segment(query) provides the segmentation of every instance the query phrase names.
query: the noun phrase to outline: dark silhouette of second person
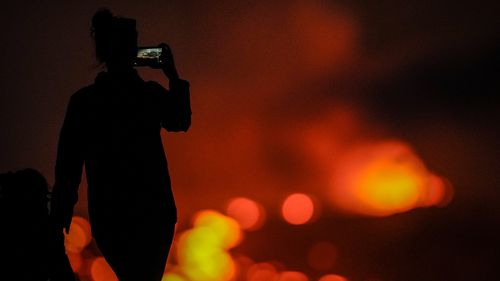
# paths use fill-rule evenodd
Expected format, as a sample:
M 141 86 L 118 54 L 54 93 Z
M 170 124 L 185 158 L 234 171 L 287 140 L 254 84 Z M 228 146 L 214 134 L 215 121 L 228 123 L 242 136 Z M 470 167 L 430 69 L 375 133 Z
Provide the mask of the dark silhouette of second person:
M 48 201 L 48 185 L 44 176 L 36 170 L 30 168 L 6 173 L 0 173 L 0 223 L 1 227 L 0 236 L 0 280 L 45 281 L 76 281 L 68 258 L 65 252 L 63 231 L 56 231 L 49 218 Z
M 137 33 L 135 20 L 113 16 L 109 10 L 100 10 L 92 17 L 92 35 L 97 59 L 105 65 L 106 70 L 98 74 L 93 84 L 83 88 L 71 96 L 59 138 L 51 212 L 52 218 L 60 228 L 69 229 L 74 206 L 78 199 L 78 190 L 84 164 L 88 183 L 88 207 L 93 237 L 103 255 L 121 281 L 136 280 L 161 281 L 173 236 L 177 214 L 160 133 L 162 127 L 168 131 L 187 131 L 191 123 L 191 113 L 188 82 L 179 78 L 170 48 L 162 43 L 164 64 L 159 67 L 169 80 L 169 91 L 156 82 L 144 81 L 132 66 L 137 53 Z

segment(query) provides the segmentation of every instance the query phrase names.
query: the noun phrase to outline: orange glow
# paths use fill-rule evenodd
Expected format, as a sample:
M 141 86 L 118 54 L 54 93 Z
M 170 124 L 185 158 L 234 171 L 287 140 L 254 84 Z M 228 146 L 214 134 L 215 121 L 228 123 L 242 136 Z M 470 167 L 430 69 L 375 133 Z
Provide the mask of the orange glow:
M 335 263 L 337 259 L 337 250 L 332 243 L 328 242 L 319 242 L 312 246 L 308 253 L 308 262 L 311 267 L 317 270 L 322 271 L 326 271 L 331 269 Z
M 346 278 L 339 275 L 333 274 L 329 274 L 324 276 L 323 276 L 317 281 L 349 281 Z
M 91 231 L 89 222 L 85 218 L 77 216 L 74 216 L 72 219 L 69 234 L 65 235 L 65 247 L 68 252 L 77 253 L 81 252 L 91 241 L 92 239 Z
M 282 206 L 282 214 L 284 218 L 287 222 L 291 224 L 298 225 L 306 223 L 311 219 L 314 213 L 314 206 L 313 202 L 310 197 L 304 194 L 299 193 L 295 193 L 286 198 Z
M 239 225 L 235 220 L 227 216 L 225 216 L 216 211 L 210 210 L 199 211 L 195 216 L 194 223 L 195 228 L 205 227 L 214 233 L 217 237 L 218 242 L 224 249 L 228 249 L 233 247 L 237 245 L 241 240 L 241 236 L 242 234 L 240 230 Z
M 313 1 L 301 1 L 292 7 L 291 12 L 291 17 L 293 18 L 295 30 L 299 39 L 305 60 L 313 70 L 317 68 L 321 70 L 329 67 L 342 65 L 350 61 L 356 55 L 359 28 L 357 23 L 347 10 L 343 10 L 339 7 L 329 10 Z
M 276 269 L 272 264 L 268 263 L 258 263 L 250 267 L 247 273 L 247 280 L 250 281 L 277 281 L 279 277 L 279 275 Z
M 280 274 L 278 281 L 309 281 L 309 278 L 304 274 L 300 272 L 294 271 L 285 271 Z
M 118 281 L 118 279 L 109 265 L 105 260 L 103 257 L 99 257 L 95 259 L 94 259 L 91 265 L 90 271 L 93 281 Z
M 234 258 L 236 269 L 235 273 L 234 280 L 245 280 L 249 270 L 255 263 L 253 260 L 246 256 L 238 255 L 238 256 Z
M 370 165 L 366 166 L 364 173 L 359 180 L 358 196 L 364 202 L 385 213 L 393 210 L 398 211 L 405 211 L 415 206 L 418 201 L 420 192 L 420 188 L 423 184 L 421 175 L 410 166 L 402 165 L 391 160 L 386 161 L 385 159 L 380 161 L 376 161 Z
M 180 275 L 175 273 L 167 273 L 166 275 L 165 273 L 161 280 L 162 281 L 183 281 L 187 280 Z
M 443 187 L 441 179 L 429 172 L 423 163 L 405 143 L 394 141 L 389 141 L 375 144 L 369 144 L 355 148 L 345 158 L 334 174 L 331 189 L 331 199 L 336 206 L 347 211 L 360 214 L 376 216 L 385 216 L 410 210 L 416 207 L 434 205 L 442 200 Z
M 203 210 L 196 214 L 194 220 L 194 227 L 182 233 L 180 236 L 177 248 L 177 252 L 180 272 L 187 277 L 191 281 L 203 281 L 216 280 L 220 281 L 229 280 L 235 275 L 236 269 L 235 263 L 227 250 L 237 245 L 241 239 L 241 233 L 238 223 L 233 219 L 212 210 Z
M 79 253 L 75 253 L 69 252 L 67 254 L 73 272 L 80 272 L 80 271 L 82 268 L 83 261 L 82 257 Z
M 238 222 L 241 228 L 245 230 L 257 230 L 263 225 L 265 217 L 263 207 L 254 201 L 243 197 L 239 197 L 231 200 L 228 205 L 227 210 L 227 214 Z
M 446 180 L 433 174 L 429 176 L 428 183 L 428 188 L 426 191 L 425 197 L 422 201 L 422 205 L 427 206 L 444 206 L 448 204 L 452 200 L 453 194 L 453 190 L 450 183 Z

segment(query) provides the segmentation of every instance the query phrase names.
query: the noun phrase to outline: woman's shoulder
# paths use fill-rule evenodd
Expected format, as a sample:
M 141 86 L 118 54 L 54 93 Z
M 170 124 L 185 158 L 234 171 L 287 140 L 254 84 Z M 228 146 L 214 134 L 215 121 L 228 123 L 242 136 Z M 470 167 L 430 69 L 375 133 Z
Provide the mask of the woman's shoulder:
M 73 95 L 74 96 L 80 96 L 88 94 L 95 92 L 96 88 L 96 85 L 94 84 L 89 84 L 77 90 Z
M 76 103 L 74 102 L 79 103 L 84 101 L 84 100 L 89 98 L 94 95 L 96 91 L 96 87 L 95 84 L 90 84 L 79 89 L 74 93 L 71 95 L 70 100 L 71 102 Z

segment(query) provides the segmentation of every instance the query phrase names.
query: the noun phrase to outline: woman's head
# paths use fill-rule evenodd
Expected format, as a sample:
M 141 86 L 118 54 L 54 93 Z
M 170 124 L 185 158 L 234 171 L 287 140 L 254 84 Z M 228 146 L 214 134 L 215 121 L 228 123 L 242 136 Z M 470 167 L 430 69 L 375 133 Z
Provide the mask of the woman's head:
M 108 67 L 113 66 L 131 66 L 137 53 L 137 38 L 136 21 L 133 19 L 117 17 L 112 14 L 109 10 L 105 9 L 96 12 L 93 17 L 92 20 L 91 34 L 94 40 L 96 57 L 101 63 L 105 63 Z

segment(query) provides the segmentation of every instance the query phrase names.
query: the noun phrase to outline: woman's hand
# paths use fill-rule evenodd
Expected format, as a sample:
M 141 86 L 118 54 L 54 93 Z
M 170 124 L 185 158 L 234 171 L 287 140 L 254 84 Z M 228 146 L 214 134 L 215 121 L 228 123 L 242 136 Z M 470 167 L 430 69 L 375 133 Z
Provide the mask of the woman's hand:
M 167 44 L 163 43 L 162 43 L 158 46 L 162 48 L 162 52 L 161 59 L 163 63 L 162 63 L 161 67 L 163 72 L 167 77 L 170 81 L 179 79 L 179 77 L 175 64 L 172 52 L 170 48 Z

